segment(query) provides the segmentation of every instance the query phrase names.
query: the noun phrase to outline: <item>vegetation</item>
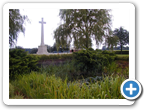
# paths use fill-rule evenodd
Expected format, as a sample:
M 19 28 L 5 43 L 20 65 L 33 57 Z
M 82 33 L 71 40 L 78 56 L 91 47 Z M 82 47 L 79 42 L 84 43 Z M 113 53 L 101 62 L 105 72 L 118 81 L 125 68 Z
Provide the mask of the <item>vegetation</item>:
M 96 72 L 98 73 L 103 71 L 103 68 L 109 65 L 113 62 L 115 57 L 114 52 L 113 54 L 109 52 L 105 51 L 101 52 L 94 51 L 91 47 L 90 49 L 82 50 L 78 52 L 75 52 L 74 55 L 75 67 L 76 69 L 87 73 L 88 74 L 89 72 L 93 72 L 97 73 Z
M 34 99 L 121 99 L 125 98 L 121 95 L 120 91 L 120 87 L 121 83 L 126 79 L 123 77 L 121 77 L 117 75 L 113 77 L 112 75 L 107 77 L 105 77 L 104 76 L 103 81 L 98 81 L 95 83 L 90 83 L 88 86 L 86 83 L 82 83 L 74 81 L 74 82 L 67 83 L 67 79 L 66 78 L 63 82 L 58 76 L 56 79 L 55 75 L 52 75 L 50 76 L 45 73 L 41 74 L 39 73 L 33 72 L 29 75 L 23 75 L 23 77 L 19 76 L 19 79 L 13 82 L 12 83 L 13 86 L 15 86 L 15 90 L 14 90 L 17 95 L 22 96 L 25 98 Z
M 125 51 L 120 52 L 122 51 L 114 51 L 116 55 L 117 54 L 125 54 L 129 55 L 129 51 L 125 50 Z
M 60 55 L 54 55 L 50 56 L 42 55 L 29 55 L 21 49 L 17 49 L 10 51 L 10 62 L 15 61 L 17 59 L 20 63 L 17 62 L 12 64 L 10 63 L 10 74 L 13 67 L 13 73 L 18 73 L 20 74 L 16 74 L 16 78 L 12 80 L 10 80 L 9 87 L 9 98 L 12 99 L 21 99 L 25 98 L 32 99 L 120 99 L 125 98 L 121 95 L 120 90 L 120 86 L 123 81 L 128 78 L 129 74 L 129 70 L 128 67 L 124 68 L 119 67 L 118 63 L 114 61 L 114 59 L 113 58 L 117 56 L 114 52 L 105 51 L 97 50 L 96 51 L 90 48 L 90 49 L 80 51 L 72 54 Z M 62 59 L 60 58 L 67 59 L 67 60 L 66 64 L 41 66 L 37 71 L 36 69 L 37 67 L 32 68 L 32 67 L 37 65 L 34 64 L 37 63 L 33 60 L 36 59 L 40 61 L 44 61 L 52 59 Z M 82 65 L 88 64 L 86 68 L 88 68 L 88 74 L 86 69 L 86 74 L 83 74 L 85 69 Z M 22 66 L 21 64 L 25 65 L 26 64 L 25 63 L 29 64 L 29 62 L 33 62 L 33 66 L 26 65 L 27 66 Z M 26 59 L 31 58 L 26 62 L 22 59 Z M 100 70 L 99 71 L 95 71 L 94 67 L 95 68 Z M 32 70 L 33 71 L 28 71 L 28 70 Z M 77 66 L 80 64 L 81 66 Z M 15 57 L 15 60 L 11 60 L 14 59 Z M 15 71 L 18 70 L 19 72 Z
M 122 52 L 122 46 L 128 44 L 129 44 L 129 32 L 121 27 L 119 29 L 115 29 L 113 34 L 119 38 L 119 44 L 121 47 L 121 54 Z
M 36 66 L 38 59 L 34 56 L 27 55 L 27 51 L 26 53 L 23 49 L 12 49 L 14 50 L 10 50 L 9 53 L 9 76 L 10 80 L 11 80 L 15 79 L 18 74 L 27 74 L 31 72 L 32 71 L 37 71 L 40 69 Z
M 73 38 L 74 40 L 74 46 L 77 48 L 90 48 L 92 45 L 92 39 L 95 40 L 97 45 L 98 45 L 103 42 L 103 38 L 104 38 L 110 34 L 108 32 L 112 29 L 110 28 L 111 22 L 111 18 L 109 12 L 111 10 L 101 9 L 62 9 L 59 14 L 61 19 L 64 23 L 59 26 L 54 32 L 54 37 L 56 41 L 56 43 L 58 47 L 60 46 L 62 47 L 66 45 L 69 45 Z
M 26 20 L 29 21 L 27 16 L 24 15 L 23 17 L 20 13 L 20 10 L 18 9 L 9 9 L 9 44 L 11 48 L 14 44 L 15 45 L 16 42 L 19 34 L 20 32 L 25 33 L 25 28 L 23 24 L 24 24 Z
M 107 36 L 105 43 L 105 45 L 109 46 L 107 47 L 109 51 L 110 48 L 113 52 L 114 46 L 116 47 L 118 43 L 119 39 L 117 36 L 111 35 L 109 36 Z

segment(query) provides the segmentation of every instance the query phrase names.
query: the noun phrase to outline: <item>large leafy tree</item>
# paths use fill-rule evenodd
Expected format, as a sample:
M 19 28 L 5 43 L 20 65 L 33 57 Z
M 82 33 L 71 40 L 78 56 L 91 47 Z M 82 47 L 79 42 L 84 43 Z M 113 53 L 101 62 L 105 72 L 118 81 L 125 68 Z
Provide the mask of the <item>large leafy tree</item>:
M 25 27 L 24 26 L 25 20 L 29 21 L 27 16 L 23 15 L 23 17 L 20 13 L 20 10 L 18 9 L 9 9 L 9 44 L 11 48 L 12 46 L 16 45 L 16 42 L 20 32 L 25 33 Z
M 126 30 L 122 28 L 124 27 L 119 27 L 121 28 L 116 28 L 113 33 L 113 34 L 119 38 L 119 43 L 117 44 L 119 44 L 121 48 L 121 52 L 122 54 L 122 49 L 123 45 L 125 45 L 129 44 L 129 32 Z
M 113 52 L 113 47 L 115 46 L 116 47 L 119 41 L 119 37 L 118 37 L 115 35 L 113 35 L 113 31 L 110 31 L 108 36 L 106 36 L 104 45 L 108 47 L 109 50 L 110 48 Z
M 97 45 L 98 45 L 103 42 L 103 38 L 104 38 L 109 34 L 108 32 L 112 29 L 110 28 L 111 24 L 111 17 L 109 13 L 110 10 L 102 9 L 62 9 L 59 14 L 62 21 L 62 23 L 54 32 L 54 38 L 56 39 L 56 43 L 63 46 L 70 43 L 72 40 L 73 38 L 74 42 L 75 48 L 88 48 L 92 46 L 92 40 L 95 40 Z

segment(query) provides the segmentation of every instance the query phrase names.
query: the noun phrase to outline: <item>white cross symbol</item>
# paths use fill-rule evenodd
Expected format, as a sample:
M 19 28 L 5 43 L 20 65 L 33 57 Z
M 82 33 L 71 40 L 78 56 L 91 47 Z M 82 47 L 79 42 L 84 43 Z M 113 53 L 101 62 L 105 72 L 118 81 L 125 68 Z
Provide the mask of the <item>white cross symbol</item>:
M 137 90 L 137 88 L 135 88 L 131 87 L 134 85 L 130 84 L 130 88 L 126 88 L 127 91 L 130 91 L 130 95 L 131 95 L 134 93 L 132 92 Z

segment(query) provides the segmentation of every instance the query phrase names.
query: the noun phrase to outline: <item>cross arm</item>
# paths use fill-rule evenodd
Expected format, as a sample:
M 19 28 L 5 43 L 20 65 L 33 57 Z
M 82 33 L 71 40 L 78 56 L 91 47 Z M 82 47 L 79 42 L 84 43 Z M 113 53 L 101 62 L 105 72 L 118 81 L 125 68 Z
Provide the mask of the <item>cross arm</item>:
M 43 22 L 39 21 L 39 23 L 47 24 L 45 23 L 47 22 Z

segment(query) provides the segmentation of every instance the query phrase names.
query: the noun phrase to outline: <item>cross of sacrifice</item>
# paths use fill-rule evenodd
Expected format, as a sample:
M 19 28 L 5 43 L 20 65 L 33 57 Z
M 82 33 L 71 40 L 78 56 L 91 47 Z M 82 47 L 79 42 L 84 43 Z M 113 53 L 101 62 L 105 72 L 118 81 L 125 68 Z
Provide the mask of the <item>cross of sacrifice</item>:
M 45 45 L 44 44 L 44 26 L 42 25 L 47 23 L 43 21 L 43 17 L 41 22 L 40 20 L 39 23 L 41 23 L 41 46 Z

